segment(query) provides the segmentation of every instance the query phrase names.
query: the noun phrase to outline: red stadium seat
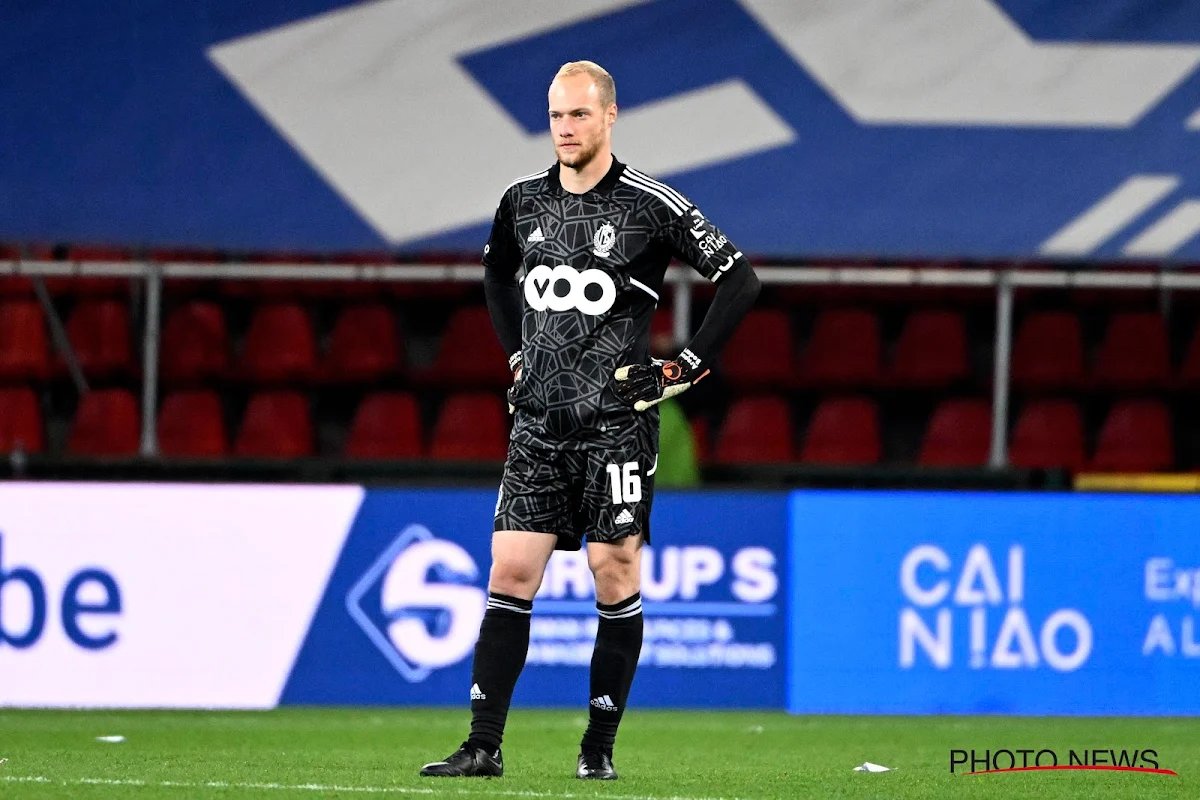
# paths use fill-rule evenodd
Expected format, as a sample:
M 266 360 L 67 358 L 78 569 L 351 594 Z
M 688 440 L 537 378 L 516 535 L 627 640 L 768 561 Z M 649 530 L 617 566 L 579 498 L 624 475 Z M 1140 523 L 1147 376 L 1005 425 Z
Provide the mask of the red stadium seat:
M 131 456 L 138 454 L 140 443 L 140 414 L 137 401 L 129 391 L 122 389 L 109 389 L 87 392 L 80 400 L 67 443 L 67 452 L 74 455 L 93 456 Z
M 1084 376 L 1082 334 L 1079 318 L 1071 312 L 1037 312 L 1029 315 L 1020 326 L 1014 342 L 1012 354 L 1012 384 L 1017 389 L 1040 390 L 1076 388 L 1082 384 Z
M 1198 323 L 1188 344 L 1179 375 L 1179 381 L 1182 386 L 1194 390 L 1200 387 L 1200 323 Z
M 991 438 L 991 410 L 988 402 L 975 399 L 952 399 L 941 402 L 933 413 L 925 432 L 918 458 L 918 464 L 929 466 L 980 466 L 988 463 Z
M 942 388 L 969 376 L 968 349 L 965 322 L 962 313 L 949 311 L 915 311 L 908 316 L 899 337 L 891 370 L 892 381 L 898 385 L 917 388 Z
M 40 453 L 45 445 L 41 410 L 35 393 L 30 388 L 16 388 L 0 389 L 0 453 L 7 453 L 20 449 L 27 453 Z
M 391 311 L 384 305 L 363 305 L 345 308 L 337 319 L 331 337 L 329 350 L 324 367 L 324 375 L 331 380 L 352 382 L 372 381 L 395 374 L 400 369 L 400 347 L 395 319 Z
M 40 379 L 48 376 L 50 364 L 46 327 L 41 306 L 35 300 L 14 300 L 0 303 L 0 379 Z
M 241 372 L 244 377 L 254 382 L 277 383 L 306 380 L 313 377 L 316 367 L 316 350 L 314 333 L 307 313 L 300 305 L 288 303 L 272 303 L 258 307 L 252 319 L 246 337 L 241 362 Z
M 192 302 L 175 310 L 167 316 L 162 335 L 161 372 L 163 380 L 170 383 L 195 382 L 222 377 L 228 372 L 230 347 L 224 316 L 219 305 L 209 302 Z
M 785 312 L 771 309 L 751 310 L 736 330 L 724 350 L 721 360 L 723 374 L 732 386 L 743 388 L 784 387 L 792 377 L 793 343 L 790 321 Z
M 813 415 L 800 454 L 800 461 L 808 463 L 867 464 L 879 463 L 882 455 L 878 410 L 874 401 L 865 398 L 850 397 L 826 399 L 819 404 Z
M 507 456 L 508 434 L 507 412 L 499 396 L 485 393 L 464 393 L 449 396 L 443 404 L 436 422 L 431 441 L 430 454 L 435 459 L 474 461 L 503 461 Z
M 512 382 L 512 376 L 508 369 L 507 357 L 496 336 L 486 306 L 460 308 L 453 314 L 441 339 L 433 365 L 421 377 L 423 382 L 456 387 L 505 388 Z
M 418 406 L 412 394 L 388 392 L 368 394 L 357 409 L 344 450 L 346 457 L 360 459 L 413 459 L 422 456 L 421 425 Z
M 159 413 L 157 425 L 158 449 L 163 456 L 172 457 L 217 458 L 226 456 L 229 448 L 221 402 L 216 392 L 205 390 L 175 392 L 167 396 Z
M 314 455 L 314 437 L 308 402 L 305 396 L 299 393 L 284 391 L 269 391 L 254 395 L 247 405 L 237 437 L 234 450 L 237 456 L 260 458 L 300 458 Z
M 71 276 L 47 276 L 46 283 L 48 290 L 55 295 L 84 295 L 98 297 L 128 297 L 131 290 L 131 279 L 126 277 L 118 277 L 87 275 L 73 275 Z M 129 262 L 132 257 L 131 252 L 124 248 L 107 246 L 89 246 L 72 246 L 67 249 L 66 260 L 74 262 Z
M 133 366 L 130 320 L 127 307 L 119 301 L 108 299 L 83 299 L 74 307 L 66 326 L 69 340 L 81 367 L 86 375 L 101 378 L 105 378 L 129 374 Z
M 1166 326 L 1162 317 L 1157 312 L 1115 313 L 1110 320 L 1098 352 L 1093 374 L 1096 384 L 1105 388 L 1124 389 L 1145 389 L 1160 388 L 1166 384 L 1170 373 L 1169 347 Z
M 790 462 L 793 457 L 794 431 L 790 408 L 784 398 L 773 395 L 744 398 L 734 402 L 728 411 L 717 438 L 713 458 L 714 462 L 735 464 L 776 463 Z
M 1171 416 L 1165 404 L 1157 400 L 1127 400 L 1116 402 L 1110 410 L 1099 434 L 1095 455 L 1089 468 L 1099 471 L 1145 472 L 1168 470 L 1174 465 L 1173 442 Z
M 1016 421 L 1009 449 L 1009 461 L 1016 466 L 1026 468 L 1060 468 L 1079 469 L 1085 463 L 1083 425 L 1080 410 L 1076 402 L 1065 400 L 1040 400 L 1027 403 Z
M 876 383 L 880 376 L 880 339 L 878 322 L 874 314 L 860 310 L 836 310 L 820 312 L 815 322 L 810 340 L 799 361 L 798 384 L 805 386 L 868 386 Z

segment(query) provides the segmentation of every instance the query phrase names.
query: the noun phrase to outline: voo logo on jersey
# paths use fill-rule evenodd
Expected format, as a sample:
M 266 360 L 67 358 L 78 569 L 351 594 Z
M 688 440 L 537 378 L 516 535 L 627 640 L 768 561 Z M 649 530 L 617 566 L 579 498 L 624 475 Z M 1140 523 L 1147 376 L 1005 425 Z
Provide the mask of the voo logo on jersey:
M 567 265 L 554 266 L 540 265 L 530 270 L 524 281 L 524 295 L 529 306 L 538 311 L 565 311 L 574 309 L 588 315 L 598 316 L 610 310 L 616 299 L 616 287 L 612 278 L 602 270 L 590 269 L 579 271 Z
M 405 529 L 352 587 L 346 597 L 346 610 L 372 642 L 406 680 L 420 683 L 434 670 L 458 663 L 471 654 L 486 607 L 486 592 L 474 585 L 481 573 L 472 557 L 458 544 L 436 538 L 428 528 L 414 523 Z

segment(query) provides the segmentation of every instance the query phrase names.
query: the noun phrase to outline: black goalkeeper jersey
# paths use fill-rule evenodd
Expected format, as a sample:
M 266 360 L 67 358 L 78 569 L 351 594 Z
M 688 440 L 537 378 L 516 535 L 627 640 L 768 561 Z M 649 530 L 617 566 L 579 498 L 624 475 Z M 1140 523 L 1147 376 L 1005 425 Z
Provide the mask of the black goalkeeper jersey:
M 610 385 L 617 367 L 649 361 L 651 319 L 660 297 L 665 270 L 675 256 L 715 283 L 745 258 L 680 192 L 614 159 L 611 169 L 595 187 L 580 195 L 562 189 L 558 166 L 514 181 L 501 199 L 483 258 L 485 269 L 499 280 L 519 279 L 524 305 L 521 324 L 523 379 L 517 392 L 513 440 L 536 447 L 571 449 L 604 448 L 628 439 L 636 425 L 657 425 L 657 410 L 637 414 L 615 396 Z

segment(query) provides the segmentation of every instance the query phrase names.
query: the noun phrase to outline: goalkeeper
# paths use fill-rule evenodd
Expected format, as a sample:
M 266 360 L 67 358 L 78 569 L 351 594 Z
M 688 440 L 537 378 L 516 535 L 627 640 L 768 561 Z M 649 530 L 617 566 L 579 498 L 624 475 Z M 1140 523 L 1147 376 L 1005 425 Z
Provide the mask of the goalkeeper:
M 583 779 L 614 779 L 613 748 L 642 646 L 641 546 L 648 542 L 658 446 L 658 402 L 683 392 L 706 375 L 721 349 L 756 298 L 761 285 L 742 253 L 680 192 L 617 160 L 611 152 L 611 130 L 617 116 L 613 78 L 597 64 L 584 61 L 563 65 L 549 91 L 549 121 L 558 163 L 511 183 L 501 199 L 484 255 L 485 291 L 492 320 L 515 377 L 507 399 L 516 416 L 495 512 L 487 606 L 474 654 L 470 692 L 472 719 L 469 737 L 455 753 L 420 770 L 423 776 L 502 776 L 501 742 L 513 691 L 528 652 L 532 602 L 554 549 L 579 550 L 586 535 L 588 561 L 595 578 L 599 625 L 591 664 L 588 721 L 574 773 Z M 679 258 L 717 286 L 714 299 L 697 333 L 673 361 L 649 359 L 650 326 L 671 256 Z

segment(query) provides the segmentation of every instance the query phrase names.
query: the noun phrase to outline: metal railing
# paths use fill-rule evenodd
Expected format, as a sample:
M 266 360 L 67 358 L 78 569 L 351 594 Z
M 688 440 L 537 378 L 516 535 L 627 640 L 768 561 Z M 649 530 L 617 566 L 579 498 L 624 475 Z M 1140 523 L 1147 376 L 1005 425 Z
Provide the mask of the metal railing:
M 1017 288 L 1187 291 L 1200 290 L 1200 274 L 1165 271 L 1145 272 L 1051 269 L 1002 268 L 818 267 L 757 265 L 754 269 L 765 285 L 789 285 L 995 288 L 996 313 L 992 399 L 992 422 L 989 467 L 1006 468 L 1014 294 Z M 174 279 L 381 282 L 482 282 L 483 268 L 473 264 L 274 264 L 159 262 L 44 261 L 0 260 L 0 274 L 39 277 L 125 277 L 145 281 L 146 310 L 144 323 L 141 455 L 148 458 L 157 455 L 156 427 L 159 345 L 163 280 Z M 686 341 L 692 330 L 690 311 L 693 286 L 704 280 L 688 268 L 668 268 L 665 283 L 673 287 L 673 330 L 677 340 Z

